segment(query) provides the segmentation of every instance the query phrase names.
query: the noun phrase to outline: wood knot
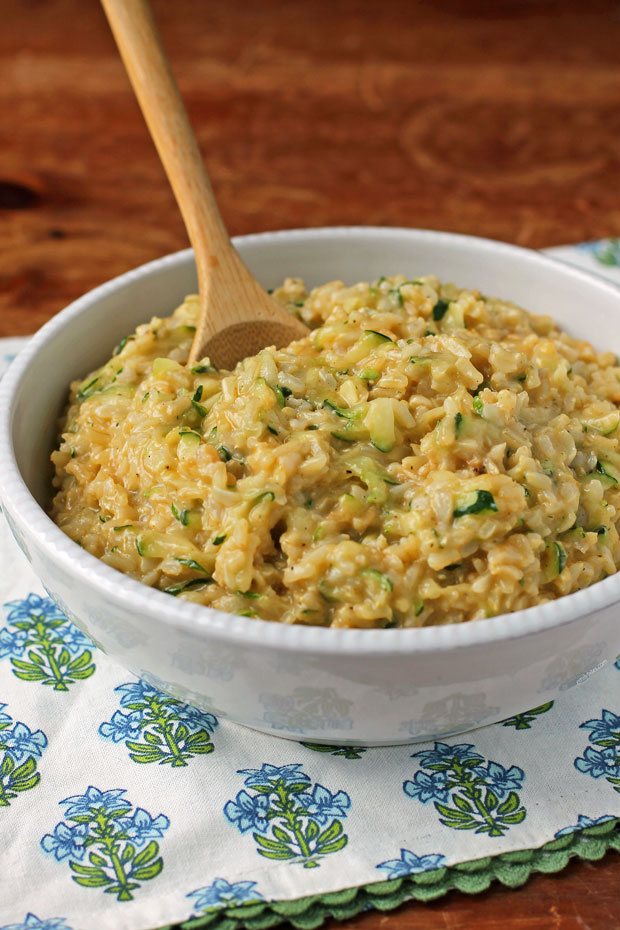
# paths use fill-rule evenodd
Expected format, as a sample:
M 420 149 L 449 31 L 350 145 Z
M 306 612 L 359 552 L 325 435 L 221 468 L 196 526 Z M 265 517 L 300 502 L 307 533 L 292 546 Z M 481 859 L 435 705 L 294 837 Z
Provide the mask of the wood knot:
M 14 210 L 25 209 L 35 206 L 41 201 L 41 195 L 31 188 L 19 183 L 8 181 L 0 180 L 0 209 Z

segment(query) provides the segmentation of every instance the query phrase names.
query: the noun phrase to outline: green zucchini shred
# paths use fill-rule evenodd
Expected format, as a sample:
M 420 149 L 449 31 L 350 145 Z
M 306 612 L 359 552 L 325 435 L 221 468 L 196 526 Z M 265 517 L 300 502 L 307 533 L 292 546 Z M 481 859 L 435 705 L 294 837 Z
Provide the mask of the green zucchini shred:
M 440 298 L 433 307 L 432 312 L 432 316 L 434 321 L 440 321 L 443 317 L 447 311 L 449 307 L 450 301 Z
M 273 389 L 277 399 L 278 405 L 280 408 L 284 408 L 286 405 L 286 397 L 280 385 L 276 385 Z
M 352 415 L 347 408 L 342 408 L 337 405 L 332 401 L 326 398 L 323 402 L 323 407 L 329 409 L 339 417 L 346 419 L 350 418 Z
M 376 582 L 380 586 L 389 592 L 393 592 L 393 583 L 387 575 L 377 569 L 371 568 L 361 569 L 360 574 Z
M 388 342 L 393 342 L 393 340 L 389 337 L 384 334 L 374 330 L 364 330 L 364 335 L 371 335 L 379 337 L 381 341 Z
M 83 400 L 87 398 L 97 391 L 93 390 L 94 391 L 89 390 L 100 380 L 101 376 L 97 375 L 86 383 L 82 383 L 79 388 L 77 393 L 77 397 L 79 400 Z
M 475 499 L 469 503 L 463 506 L 454 508 L 453 517 L 456 518 L 486 512 L 497 512 L 498 509 L 493 496 L 488 490 L 475 490 Z
M 184 526 L 188 525 L 188 509 L 179 510 L 173 501 L 171 504 L 171 511 L 176 520 L 177 520 Z
M 275 495 L 273 491 L 265 491 L 257 495 L 253 500 L 251 506 L 252 508 L 264 500 L 275 501 Z
M 186 590 L 211 583 L 213 579 L 209 578 L 199 578 L 191 579 L 185 582 L 162 589 L 166 593 L 176 596 Z
M 210 578 L 210 573 L 199 563 L 196 560 L 179 557 L 175 559 L 181 564 L 193 570 L 198 571 L 206 575 Z
M 191 403 L 193 407 L 197 412 L 201 418 L 207 417 L 207 411 L 205 407 L 199 404 L 193 397 Z
M 200 374 L 213 373 L 219 370 L 215 365 L 201 363 L 194 366 L 190 369 L 191 374 Z
M 567 555 L 565 550 L 561 543 L 555 541 L 554 544 L 556 550 L 558 563 L 558 574 L 561 573 L 566 566 L 567 560 Z
M 319 584 L 318 588 L 320 596 L 329 604 L 334 604 L 338 602 L 338 599 L 334 596 L 332 591 L 329 585 L 323 579 Z
M 614 466 L 604 460 L 598 459 L 595 471 L 596 472 L 610 478 L 616 485 L 618 482 L 619 471 Z

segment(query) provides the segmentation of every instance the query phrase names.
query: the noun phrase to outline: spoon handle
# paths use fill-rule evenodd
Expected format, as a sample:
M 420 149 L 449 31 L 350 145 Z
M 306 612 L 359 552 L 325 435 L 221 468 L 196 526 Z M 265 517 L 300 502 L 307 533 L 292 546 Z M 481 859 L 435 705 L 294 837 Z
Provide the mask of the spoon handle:
M 196 140 L 154 22 L 147 0 L 101 0 L 135 93 L 181 211 L 194 252 L 198 275 L 200 308 L 188 363 L 192 365 L 207 354 L 218 367 L 233 367 L 240 358 L 255 353 L 267 345 L 282 346 L 307 334 L 306 328 L 269 297 L 246 268 L 231 243 L 215 200 Z
M 238 274 L 239 259 L 233 249 L 217 205 L 194 134 L 147 0 L 101 0 L 105 12 L 136 96 L 181 211 L 190 241 L 194 249 L 201 293 L 206 290 L 208 276 L 213 267 L 232 262 Z

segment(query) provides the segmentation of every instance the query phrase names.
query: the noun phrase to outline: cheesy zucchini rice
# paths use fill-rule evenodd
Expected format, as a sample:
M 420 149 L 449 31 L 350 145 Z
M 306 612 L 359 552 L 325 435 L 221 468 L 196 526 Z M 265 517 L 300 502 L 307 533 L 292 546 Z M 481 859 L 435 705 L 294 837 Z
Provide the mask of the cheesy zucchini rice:
M 347 287 L 336 281 L 307 292 L 300 279 L 287 279 L 273 296 L 313 328 L 309 336 L 282 350 L 267 349 L 239 364 L 234 372 L 217 371 L 206 358 L 190 370 L 186 365 L 199 303 L 192 295 L 167 319 L 155 318 L 122 341 L 106 364 L 72 387 L 59 447 L 52 456 L 56 472 L 52 517 L 71 538 L 112 567 L 175 596 L 232 613 L 286 623 L 365 628 L 405 627 L 464 622 L 528 607 L 583 588 L 616 571 L 619 565 L 620 449 L 620 371 L 615 358 L 561 332 L 550 318 L 532 315 L 509 303 L 427 277 L 410 280 L 400 276 Z

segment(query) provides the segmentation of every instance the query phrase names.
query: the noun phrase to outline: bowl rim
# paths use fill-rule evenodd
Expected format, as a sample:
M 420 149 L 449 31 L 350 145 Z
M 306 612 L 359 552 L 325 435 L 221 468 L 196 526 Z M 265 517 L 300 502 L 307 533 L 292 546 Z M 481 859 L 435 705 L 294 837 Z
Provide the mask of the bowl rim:
M 508 641 L 568 624 L 620 601 L 620 572 L 589 587 L 557 599 L 518 611 L 460 624 L 416 628 L 374 629 L 339 629 L 271 623 L 258 618 L 246 618 L 177 599 L 124 575 L 119 594 L 119 572 L 84 550 L 60 530 L 34 498 L 21 475 L 13 449 L 11 431 L 13 401 L 35 357 L 51 338 L 101 299 L 150 274 L 193 261 L 192 249 L 183 249 L 144 264 L 103 283 L 78 298 L 45 323 L 18 354 L 0 383 L 0 497 L 10 502 L 9 510 L 19 512 L 18 520 L 64 570 L 112 601 L 131 601 L 133 607 L 159 620 L 162 625 L 228 642 L 240 642 L 261 649 L 353 656 L 435 653 Z M 511 244 L 477 236 L 401 227 L 338 226 L 274 231 L 234 237 L 233 242 L 239 246 L 256 242 L 304 241 L 332 237 L 354 238 L 399 236 L 468 245 L 474 242 L 479 249 L 517 257 L 533 266 L 552 266 L 563 274 L 620 299 L 620 290 L 613 282 L 554 257 Z

